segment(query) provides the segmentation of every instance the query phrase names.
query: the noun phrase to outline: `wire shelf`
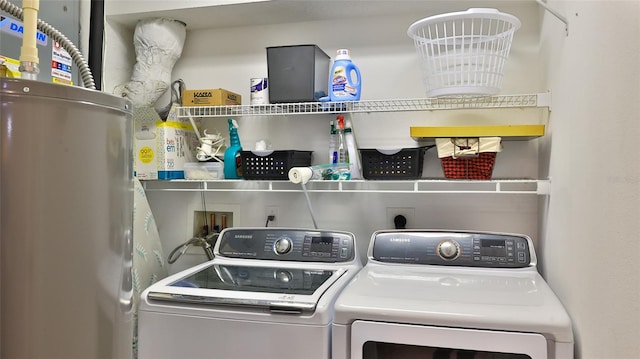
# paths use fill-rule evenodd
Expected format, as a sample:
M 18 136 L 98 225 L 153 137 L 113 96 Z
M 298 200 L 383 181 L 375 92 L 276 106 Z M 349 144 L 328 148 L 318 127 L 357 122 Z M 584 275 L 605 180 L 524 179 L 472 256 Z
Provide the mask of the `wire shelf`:
M 422 180 L 372 181 L 362 180 L 340 181 L 310 181 L 306 186 L 308 192 L 333 193 L 380 193 L 413 194 L 417 193 L 428 194 L 498 194 L 521 195 L 548 195 L 550 191 L 550 180 L 520 179 L 498 179 L 482 181 L 474 180 L 420 179 Z M 301 186 L 287 181 L 257 181 L 235 180 L 214 180 L 210 181 L 188 180 L 151 180 L 142 182 L 146 191 L 195 192 L 302 192 Z
M 544 107 L 550 107 L 550 93 L 535 94 L 508 95 L 481 97 L 424 98 L 420 99 L 374 100 L 366 100 L 354 102 L 314 102 L 256 105 L 215 106 L 199 107 L 178 107 L 178 117 L 182 118 L 195 117 L 257 116 L 316 114 L 355 113 L 447 110 L 474 109 Z

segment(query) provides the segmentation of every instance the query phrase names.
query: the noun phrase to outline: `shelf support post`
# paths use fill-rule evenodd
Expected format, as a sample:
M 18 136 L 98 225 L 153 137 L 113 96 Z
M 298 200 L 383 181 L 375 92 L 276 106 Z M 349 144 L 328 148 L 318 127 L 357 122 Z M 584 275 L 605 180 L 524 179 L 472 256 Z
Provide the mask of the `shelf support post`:
M 565 24 L 565 31 L 567 37 L 569 34 L 569 30 L 568 19 L 555 10 L 549 7 L 547 3 L 547 0 L 536 0 L 537 3 L 543 7 L 543 8 Z

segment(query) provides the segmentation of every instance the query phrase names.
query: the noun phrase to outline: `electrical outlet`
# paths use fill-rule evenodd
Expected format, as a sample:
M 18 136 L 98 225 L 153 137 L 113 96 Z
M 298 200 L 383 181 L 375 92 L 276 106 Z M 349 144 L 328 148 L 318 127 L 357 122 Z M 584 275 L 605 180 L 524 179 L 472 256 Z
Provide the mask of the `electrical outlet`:
M 386 209 L 387 219 L 386 226 L 391 229 L 396 229 L 395 220 L 396 216 L 400 215 L 405 217 L 406 221 L 405 228 L 417 228 L 415 221 L 414 223 L 415 217 L 415 209 L 408 207 L 389 207 Z
M 269 206 L 265 207 L 265 219 L 267 220 L 266 225 L 266 226 L 271 227 L 276 227 L 278 226 L 279 214 L 279 207 L 275 206 Z M 268 220 L 269 216 L 273 216 L 273 220 L 269 221 Z

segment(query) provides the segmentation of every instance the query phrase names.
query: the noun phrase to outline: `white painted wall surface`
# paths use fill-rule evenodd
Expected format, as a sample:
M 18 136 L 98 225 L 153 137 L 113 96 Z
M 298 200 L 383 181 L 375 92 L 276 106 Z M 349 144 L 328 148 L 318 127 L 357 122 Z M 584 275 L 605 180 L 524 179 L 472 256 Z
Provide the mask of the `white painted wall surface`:
M 550 129 L 544 148 L 550 155 L 549 173 L 552 185 L 542 243 L 545 278 L 564 303 L 573 321 L 576 338 L 576 359 L 631 359 L 640 358 L 640 260 L 640 161 L 637 154 L 640 135 L 640 1 L 551 1 L 549 5 L 569 18 L 569 36 L 565 36 L 563 25 L 549 14 L 544 17 L 542 38 L 543 60 L 548 66 L 547 80 L 553 94 L 553 109 L 550 119 Z

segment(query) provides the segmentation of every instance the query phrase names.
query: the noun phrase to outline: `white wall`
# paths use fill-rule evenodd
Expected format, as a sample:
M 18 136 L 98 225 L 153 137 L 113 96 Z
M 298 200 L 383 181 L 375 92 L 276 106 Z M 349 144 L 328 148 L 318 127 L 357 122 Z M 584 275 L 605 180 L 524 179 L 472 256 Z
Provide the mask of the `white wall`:
M 332 193 L 309 193 L 319 228 L 350 231 L 356 235 L 360 255 L 363 260 L 370 237 L 374 230 L 392 228 L 386 219 L 386 207 L 415 207 L 415 221 L 408 223 L 408 228 L 436 228 L 463 229 L 525 233 L 537 238 L 537 205 L 535 196 L 475 195 L 427 195 L 405 194 Z M 205 200 L 209 209 L 223 210 L 240 207 L 240 222 L 235 226 L 264 226 L 266 219 L 265 206 L 279 206 L 278 226 L 314 228 L 303 193 L 206 193 Z M 166 254 L 176 246 L 190 238 L 193 225 L 193 211 L 202 210 L 202 200 L 199 193 L 170 192 L 148 192 L 148 197 L 155 216 Z M 198 247 L 189 252 L 199 254 L 182 257 L 170 268 L 171 272 L 176 272 L 206 259 Z
M 569 35 L 565 36 L 563 25 L 549 14 L 545 15 L 541 42 L 544 60 L 548 65 L 547 83 L 553 94 L 553 108 L 544 152 L 550 154 L 551 194 L 542 239 L 545 277 L 564 303 L 573 321 L 577 341 L 575 358 L 592 359 L 612 358 L 629 359 L 640 357 L 640 260 L 640 161 L 636 155 L 640 130 L 640 1 L 551 1 L 550 5 L 569 18 Z

